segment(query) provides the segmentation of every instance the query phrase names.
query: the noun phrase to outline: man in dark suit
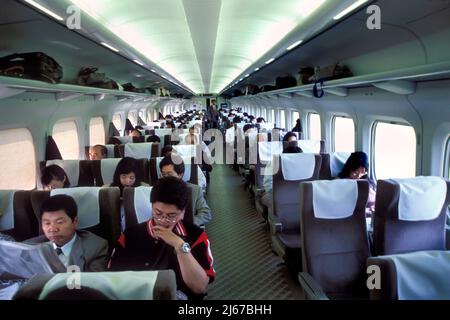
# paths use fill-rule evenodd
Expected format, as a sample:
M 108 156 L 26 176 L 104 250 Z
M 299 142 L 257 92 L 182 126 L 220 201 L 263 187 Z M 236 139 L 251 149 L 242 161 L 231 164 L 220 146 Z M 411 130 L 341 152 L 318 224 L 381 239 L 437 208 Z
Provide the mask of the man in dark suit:
M 25 242 L 32 244 L 39 243 L 47 243 L 55 250 L 58 257 L 65 267 L 75 265 L 79 267 L 81 272 L 93 272 L 106 270 L 108 247 L 107 241 L 88 231 L 82 230 L 76 230 L 78 224 L 77 209 L 76 203 L 72 197 L 63 194 L 50 197 L 43 202 L 40 212 L 41 224 L 45 236 L 36 237 Z

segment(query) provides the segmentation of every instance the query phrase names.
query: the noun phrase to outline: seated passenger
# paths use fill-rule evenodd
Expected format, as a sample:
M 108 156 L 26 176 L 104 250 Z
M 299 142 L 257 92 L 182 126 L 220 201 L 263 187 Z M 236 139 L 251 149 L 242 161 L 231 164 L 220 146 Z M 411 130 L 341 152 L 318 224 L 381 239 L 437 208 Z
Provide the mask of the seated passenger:
M 357 152 L 353 152 L 347 160 L 341 172 L 339 173 L 337 178 L 344 179 L 367 179 L 369 182 L 369 196 L 368 201 L 366 207 L 368 215 L 369 214 L 374 212 L 375 208 L 376 185 L 368 176 L 368 171 L 369 167 L 368 158 L 365 152 L 358 151 Z
M 77 207 L 75 200 L 71 196 L 61 194 L 50 197 L 43 202 L 40 209 L 40 219 L 42 228 L 44 235 L 26 241 L 27 243 L 34 244 L 48 242 L 55 250 L 62 263 L 67 267 L 71 265 L 75 265 L 79 267 L 81 272 L 97 272 L 106 270 L 108 246 L 107 241 L 88 231 L 82 230 L 76 230 L 78 222 Z
M 136 128 L 132 130 L 129 135 L 133 137 L 140 137 L 142 136 L 141 132 L 137 129 Z
M 160 143 L 161 142 L 160 138 L 156 135 L 151 135 L 147 138 L 146 142 L 156 143 Z
M 42 185 L 45 190 L 51 190 L 61 188 L 70 188 L 70 182 L 66 173 L 60 166 L 56 165 L 51 165 L 44 168 L 42 173 L 41 180 Z
M 124 157 L 118 162 L 113 178 L 113 183 L 104 185 L 104 187 L 119 187 L 122 196 L 124 186 L 125 187 L 130 187 L 147 186 L 149 185 L 143 182 L 142 183 L 139 173 L 137 161 L 136 159 L 129 157 Z
M 194 126 L 193 126 L 189 128 L 189 133 L 185 138 L 185 143 L 189 145 L 197 145 L 199 143 L 198 138 L 194 132 L 195 130 Z
M 202 226 L 210 222 L 212 217 L 211 210 L 206 202 L 201 189 L 198 185 L 190 184 L 192 183 L 187 182 L 188 189 L 191 189 L 194 206 L 193 210 L 194 224 L 198 226 Z M 162 177 L 172 176 L 182 180 L 183 174 L 184 176 L 185 166 L 183 160 L 178 156 L 174 154 L 170 155 L 162 159 L 159 165 Z
M 297 140 L 298 142 L 297 135 L 293 132 L 287 132 L 283 138 L 283 153 L 299 153 L 303 152 L 301 148 L 299 146 L 298 148 Z
M 175 271 L 179 299 L 203 299 L 208 284 L 215 279 L 215 271 L 212 265 L 213 260 L 207 235 L 202 229 L 194 225 L 183 222 L 185 209 L 188 204 L 188 188 L 185 182 L 177 178 L 171 177 L 159 179 L 152 189 L 150 199 L 152 206 L 153 217 L 148 221 L 127 229 L 121 234 L 109 264 L 109 268 L 113 271 L 137 271 L 171 269 Z
M 101 160 L 107 158 L 107 148 L 103 145 L 98 144 L 90 148 L 89 152 L 89 156 L 90 160 Z

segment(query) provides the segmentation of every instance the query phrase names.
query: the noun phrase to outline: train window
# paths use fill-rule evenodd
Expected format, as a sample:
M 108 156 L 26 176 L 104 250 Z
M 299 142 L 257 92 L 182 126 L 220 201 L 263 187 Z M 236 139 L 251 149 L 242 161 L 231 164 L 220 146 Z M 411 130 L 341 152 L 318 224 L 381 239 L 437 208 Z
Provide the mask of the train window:
M 387 123 L 383 122 L 376 122 L 374 126 L 373 136 L 374 140 L 375 177 L 378 179 L 395 178 L 407 178 L 415 176 L 416 156 L 416 137 L 414 129 L 408 125 Z
M 321 140 L 321 122 L 320 115 L 316 113 L 310 113 L 308 118 L 309 130 L 309 139 L 314 140 Z
M 151 111 L 149 109 L 147 112 L 147 120 L 146 118 L 147 123 L 149 122 L 153 122 L 153 115 Z
M 145 114 L 143 110 L 140 110 L 139 112 L 139 116 L 143 121 L 145 119 L 144 114 Z
M 157 110 L 155 108 L 153 111 L 153 119 L 154 121 L 158 121 L 159 119 L 159 114 Z
M 28 129 L 24 128 L 16 128 L 18 129 L 0 130 L 0 162 L 2 169 L 0 172 L 0 189 L 32 189 L 35 187 L 36 175 L 36 164 L 35 153 L 32 135 Z
M 354 119 L 337 116 L 333 118 L 333 151 L 338 152 L 355 152 L 355 128 L 353 120 Z
M 282 110 L 280 112 L 280 128 L 286 128 L 286 125 L 285 112 L 286 111 Z
M 448 179 L 450 179 L 450 137 L 449 137 L 446 144 L 446 154 L 444 162 L 444 177 Z
M 270 122 L 276 123 L 274 122 L 276 121 L 275 114 L 275 110 L 273 109 L 271 109 L 270 117 L 271 116 Z
M 103 119 L 102 117 L 94 117 L 96 118 L 91 118 L 90 122 L 89 131 L 89 140 L 90 146 L 96 145 L 99 144 L 105 144 L 105 131 Z
M 79 142 L 77 128 L 75 121 L 61 121 L 54 124 L 52 135 L 64 160 L 70 160 L 79 159 Z
M 120 114 L 118 113 L 117 113 L 113 115 L 112 121 L 117 130 L 121 131 L 122 129 L 122 118 Z
M 133 126 L 136 126 L 137 122 L 137 120 L 136 113 L 134 112 L 129 112 L 128 114 L 128 118 Z
M 292 117 L 291 121 L 292 127 L 295 127 L 296 125 L 297 118 L 298 120 L 300 117 L 300 113 L 298 112 L 292 112 Z

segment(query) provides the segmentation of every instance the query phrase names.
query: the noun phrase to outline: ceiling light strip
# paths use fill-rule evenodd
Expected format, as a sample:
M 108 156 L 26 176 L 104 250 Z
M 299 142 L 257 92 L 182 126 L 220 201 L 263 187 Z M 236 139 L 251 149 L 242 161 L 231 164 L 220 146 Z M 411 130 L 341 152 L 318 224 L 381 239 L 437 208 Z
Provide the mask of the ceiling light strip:
M 362 5 L 368 1 L 369 0 L 359 0 L 345 9 L 333 18 L 334 20 L 338 20 L 345 16 L 349 13 Z
M 55 13 L 48 9 L 36 2 L 32 0 L 23 0 L 27 3 L 33 6 L 43 12 L 59 21 L 64 21 L 64 18 L 63 18 Z

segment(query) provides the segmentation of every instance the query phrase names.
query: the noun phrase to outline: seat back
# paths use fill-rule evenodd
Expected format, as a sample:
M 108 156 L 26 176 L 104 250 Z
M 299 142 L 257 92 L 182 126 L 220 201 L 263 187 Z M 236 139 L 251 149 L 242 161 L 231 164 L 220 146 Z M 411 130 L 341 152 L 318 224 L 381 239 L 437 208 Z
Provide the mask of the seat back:
M 321 163 L 321 156 L 317 154 L 295 153 L 293 154 L 282 154 L 274 159 L 280 165 L 273 177 L 273 201 L 274 215 L 278 217 L 282 225 L 283 233 L 294 233 L 298 234 L 300 231 L 300 226 L 298 210 L 299 205 L 298 188 L 299 182 L 306 181 L 317 180 Z
M 152 216 L 152 208 L 150 200 L 150 196 L 152 187 L 144 186 L 134 188 L 124 188 L 123 195 L 123 202 L 125 217 L 125 223 L 126 229 L 149 220 Z M 188 188 L 189 193 L 188 196 L 188 204 L 186 208 L 184 217 L 183 221 L 193 224 L 193 209 L 194 205 L 192 197 L 192 189 Z
M 329 180 L 337 177 L 342 170 L 345 164 L 351 153 L 345 152 L 334 152 L 330 153 L 321 153 L 322 158 L 322 162 L 320 171 L 319 176 L 320 179 Z
M 114 173 L 118 163 L 122 159 L 118 158 L 114 158 L 110 159 L 95 160 L 89 161 L 91 167 L 92 173 L 96 186 L 102 186 L 113 182 Z M 136 174 L 140 177 L 143 182 L 148 183 L 148 159 L 136 159 L 138 170 Z
M 107 240 L 111 251 L 114 246 L 120 234 L 120 191 L 118 187 L 103 188 L 95 187 L 83 187 L 79 188 L 73 188 L 57 189 L 50 191 L 33 191 L 31 194 L 31 202 L 36 217 L 40 223 L 40 210 L 42 203 L 52 195 L 59 194 L 66 194 L 74 198 L 78 208 L 78 228 L 87 230 Z
M 425 250 L 445 250 L 445 229 L 447 209 L 450 201 L 450 181 L 437 177 L 417 177 L 409 179 L 400 179 L 378 180 L 373 223 L 374 227 L 373 234 L 373 255 L 379 255 L 394 254 Z
M 302 148 L 303 153 L 314 153 L 318 154 L 324 152 L 325 142 L 324 140 L 298 140 L 297 143 L 298 147 Z
M 367 297 L 365 265 L 369 252 L 369 243 L 366 229 L 365 208 L 368 197 L 369 186 L 367 181 L 343 179 L 341 180 L 304 182 L 300 184 L 300 217 L 303 270 L 309 273 L 318 283 L 329 298 L 336 299 L 360 297 Z
M 94 180 L 91 166 L 89 160 L 50 160 L 46 161 L 40 161 L 40 171 L 42 172 L 46 166 L 49 166 L 54 164 L 60 166 L 66 173 L 69 179 L 70 184 L 72 187 L 77 186 L 94 186 Z
M 182 157 L 185 167 L 185 172 L 183 177 L 183 181 L 189 182 L 197 185 L 199 184 L 198 177 L 198 165 L 195 161 L 195 158 L 186 157 Z M 155 158 L 150 158 L 148 168 L 149 176 L 149 184 L 154 185 L 161 175 L 159 165 L 163 158 L 164 157 L 159 157 Z
M 27 239 L 39 235 L 39 224 L 34 214 L 30 199 L 31 191 L 11 190 L 0 190 L 0 232 L 10 235 L 17 241 L 23 241 Z
M 159 144 L 143 142 L 141 143 L 130 143 L 123 145 L 118 146 L 120 155 L 121 153 L 125 157 L 131 157 L 137 159 L 148 159 L 152 157 L 157 157 L 159 153 Z
M 16 300 L 26 299 L 41 300 L 176 300 L 176 280 L 174 270 L 161 270 L 159 271 L 133 271 L 115 272 L 77 273 L 75 277 L 72 273 L 60 273 L 53 275 L 39 275 L 32 278 L 18 290 L 13 299 Z M 69 288 L 68 283 L 73 284 L 74 288 Z M 74 287 L 79 284 L 79 288 Z
M 374 275 L 379 277 L 379 283 L 375 278 L 370 289 L 370 298 L 373 300 L 450 300 L 450 286 L 448 280 L 448 276 L 450 273 L 450 251 L 417 251 L 409 253 L 383 256 L 372 257 L 367 260 L 367 267 L 371 269 Z

